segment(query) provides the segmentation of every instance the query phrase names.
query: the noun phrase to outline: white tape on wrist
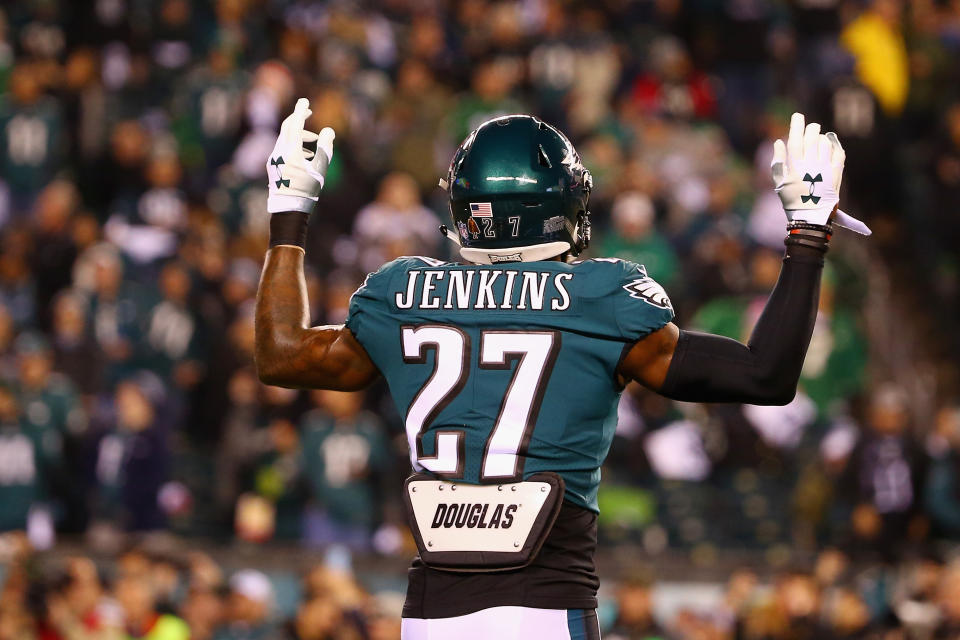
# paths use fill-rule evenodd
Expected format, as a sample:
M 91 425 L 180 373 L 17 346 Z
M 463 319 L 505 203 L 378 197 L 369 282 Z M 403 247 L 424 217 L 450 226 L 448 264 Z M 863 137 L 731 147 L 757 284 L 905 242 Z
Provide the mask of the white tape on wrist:
M 317 197 L 296 196 L 281 194 L 271 194 L 268 196 L 267 207 L 268 213 L 276 213 L 292 211 L 297 211 L 310 214 L 319 198 Z

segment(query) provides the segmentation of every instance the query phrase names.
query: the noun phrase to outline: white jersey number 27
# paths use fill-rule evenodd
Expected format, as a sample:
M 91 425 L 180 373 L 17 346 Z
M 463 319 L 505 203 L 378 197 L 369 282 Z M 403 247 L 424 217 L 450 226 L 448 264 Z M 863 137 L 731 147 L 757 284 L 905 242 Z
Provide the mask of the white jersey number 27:
M 536 420 L 550 374 L 560 348 L 560 334 L 550 331 L 504 331 L 486 330 L 481 333 L 479 368 L 508 370 L 517 365 L 501 402 L 499 412 L 484 448 L 481 479 L 519 479 L 520 470 L 519 458 L 525 449 Z M 468 335 L 456 327 L 441 325 L 402 327 L 402 343 L 404 362 L 411 364 L 426 364 L 428 351 L 434 351 L 434 371 L 409 406 L 405 422 L 411 461 L 415 470 L 427 470 L 441 477 L 462 477 L 464 466 L 464 432 L 458 429 L 436 430 L 433 456 L 424 456 L 422 441 L 425 431 L 444 408 L 457 396 L 467 383 L 470 370 L 471 347 Z

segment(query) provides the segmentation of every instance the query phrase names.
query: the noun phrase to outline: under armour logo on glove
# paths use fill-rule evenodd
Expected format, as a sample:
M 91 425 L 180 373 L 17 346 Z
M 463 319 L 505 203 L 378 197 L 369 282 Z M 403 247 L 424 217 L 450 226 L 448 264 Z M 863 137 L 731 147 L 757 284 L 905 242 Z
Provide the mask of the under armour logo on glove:
M 786 145 L 782 139 L 775 142 L 771 170 L 776 191 L 791 222 L 803 222 L 816 225 L 827 225 L 830 221 L 865 235 L 870 235 L 870 230 L 866 225 L 836 208 L 839 202 L 839 192 L 845 160 L 845 153 L 835 133 L 831 132 L 821 135 L 819 123 L 805 124 L 804 114 L 794 113 L 791 120 L 789 134 Z
M 815 204 L 819 203 L 820 197 L 815 195 L 814 194 L 815 187 L 817 182 L 822 182 L 822 174 L 818 173 L 816 177 L 811 177 L 809 173 L 806 173 L 803 178 L 803 182 L 810 182 L 809 195 L 801 195 L 801 201 L 805 203 L 811 201 Z
M 275 182 L 276 186 L 279 190 L 280 186 L 289 187 L 290 183 L 290 179 L 283 179 L 279 166 L 284 164 L 283 156 L 278 156 L 280 157 L 270 159 L 270 165 L 276 168 L 278 178 Z
M 308 213 L 312 210 L 324 183 L 326 173 L 333 155 L 334 131 L 328 127 L 321 130 L 319 134 L 304 130 L 305 122 L 312 115 L 308 100 L 302 98 L 297 101 L 294 111 L 281 124 L 280 133 L 266 165 L 269 177 L 268 184 L 269 192 L 267 206 L 270 213 L 293 211 Z

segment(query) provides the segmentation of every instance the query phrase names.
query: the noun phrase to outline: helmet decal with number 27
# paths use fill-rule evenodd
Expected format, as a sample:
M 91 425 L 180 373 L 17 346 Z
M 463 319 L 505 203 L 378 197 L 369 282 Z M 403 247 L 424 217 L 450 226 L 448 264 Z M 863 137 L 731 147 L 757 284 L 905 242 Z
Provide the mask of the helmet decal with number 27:
M 530 115 L 508 115 L 485 121 L 466 138 L 454 155 L 445 180 L 439 183 L 449 192 L 449 206 L 454 228 L 467 228 L 469 233 L 455 233 L 442 226 L 441 232 L 459 245 L 462 258 L 474 263 L 487 264 L 506 262 L 543 260 L 567 253 L 572 257 L 578 255 L 588 244 L 590 237 L 590 216 L 588 206 L 592 180 L 572 144 L 561 131 Z

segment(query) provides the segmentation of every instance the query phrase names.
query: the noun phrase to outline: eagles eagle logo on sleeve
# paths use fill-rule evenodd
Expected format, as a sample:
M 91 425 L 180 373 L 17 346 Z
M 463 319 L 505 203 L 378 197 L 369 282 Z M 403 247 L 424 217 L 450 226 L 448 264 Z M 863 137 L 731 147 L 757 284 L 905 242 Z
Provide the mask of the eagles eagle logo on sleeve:
M 648 276 L 645 275 L 628 283 L 622 287 L 631 297 L 642 300 L 652 305 L 673 311 L 672 305 L 666 292 L 660 284 Z

